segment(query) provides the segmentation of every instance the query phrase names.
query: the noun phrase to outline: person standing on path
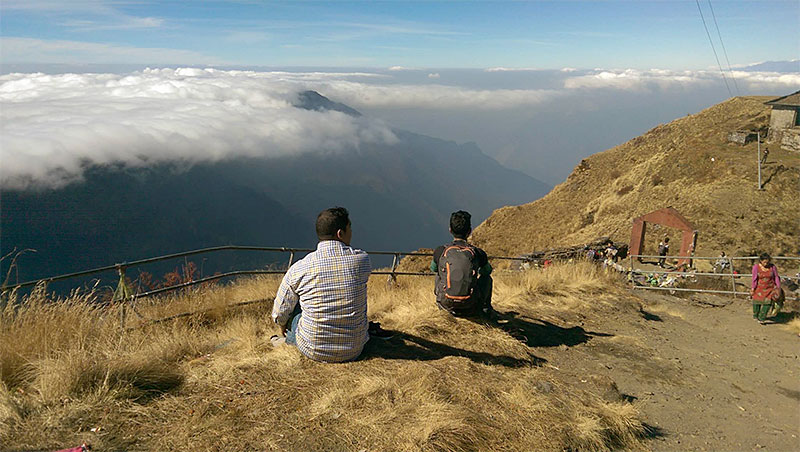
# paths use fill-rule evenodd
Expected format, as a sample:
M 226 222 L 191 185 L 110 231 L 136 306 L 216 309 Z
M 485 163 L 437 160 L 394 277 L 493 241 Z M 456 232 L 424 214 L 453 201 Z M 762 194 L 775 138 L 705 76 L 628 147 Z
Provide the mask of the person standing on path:
M 669 237 L 665 237 L 659 244 L 658 249 L 658 255 L 663 257 L 659 259 L 658 263 L 659 267 L 664 267 L 666 259 L 666 255 L 668 254 L 669 248 Z
M 776 266 L 771 261 L 771 256 L 766 253 L 762 253 L 759 257 L 759 262 L 754 265 L 752 271 L 751 296 L 753 304 L 753 317 L 763 325 L 767 315 L 773 303 L 779 299 L 781 294 L 780 279 Z

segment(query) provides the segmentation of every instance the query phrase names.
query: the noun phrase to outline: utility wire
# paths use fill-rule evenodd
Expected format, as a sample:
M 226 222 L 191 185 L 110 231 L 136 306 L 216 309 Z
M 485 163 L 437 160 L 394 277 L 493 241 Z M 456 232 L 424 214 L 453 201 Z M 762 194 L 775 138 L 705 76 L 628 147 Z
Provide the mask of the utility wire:
M 695 0 L 706 32 L 719 68 L 724 82 L 730 97 L 733 97 L 731 90 L 717 54 L 713 41 L 711 37 L 703 14 L 700 5 L 699 0 Z
M 727 64 L 730 75 L 733 82 L 738 95 L 742 95 L 741 94 L 734 76 L 723 40 L 720 31 L 715 15 L 711 1 L 712 0 L 708 0 L 708 4 L 711 11 L 714 22 L 720 42 Z

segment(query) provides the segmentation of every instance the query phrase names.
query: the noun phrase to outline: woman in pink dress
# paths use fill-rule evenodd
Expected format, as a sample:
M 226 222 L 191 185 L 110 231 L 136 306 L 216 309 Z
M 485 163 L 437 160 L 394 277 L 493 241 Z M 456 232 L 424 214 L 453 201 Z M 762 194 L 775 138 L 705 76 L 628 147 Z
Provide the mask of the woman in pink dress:
M 781 294 L 780 281 L 777 269 L 771 262 L 771 256 L 766 253 L 762 253 L 759 257 L 759 262 L 754 265 L 752 271 L 751 297 L 753 304 L 753 317 L 763 325 L 773 302 L 777 300 Z

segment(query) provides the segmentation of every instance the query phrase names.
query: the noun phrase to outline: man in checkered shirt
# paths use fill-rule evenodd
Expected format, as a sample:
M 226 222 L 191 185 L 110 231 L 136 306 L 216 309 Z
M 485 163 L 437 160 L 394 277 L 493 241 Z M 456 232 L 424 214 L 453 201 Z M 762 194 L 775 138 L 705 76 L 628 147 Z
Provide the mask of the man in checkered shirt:
M 280 327 L 286 343 L 295 345 L 306 356 L 312 360 L 326 362 L 341 362 L 353 360 L 359 356 L 369 338 L 367 315 L 367 282 L 372 268 L 367 252 L 349 247 L 352 236 L 352 229 L 347 210 L 340 207 L 323 210 L 317 217 L 316 229 L 319 240 L 316 251 L 310 253 L 290 267 L 280 285 L 273 305 L 272 318 Z M 273 343 L 278 342 L 283 338 L 274 337 Z

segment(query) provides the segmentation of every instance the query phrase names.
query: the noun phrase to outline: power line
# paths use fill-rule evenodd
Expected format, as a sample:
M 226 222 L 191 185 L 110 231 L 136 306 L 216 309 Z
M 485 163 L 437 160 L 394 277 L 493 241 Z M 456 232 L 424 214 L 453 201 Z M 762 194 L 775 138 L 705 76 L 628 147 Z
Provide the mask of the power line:
M 724 82 L 730 97 L 733 97 L 731 90 L 717 54 L 713 41 L 708 30 L 708 28 L 698 0 L 695 0 L 706 32 L 719 68 Z
M 720 31 L 711 2 L 711 0 L 708 0 L 709 7 L 711 11 L 720 42 L 727 64 L 730 75 L 733 82 L 738 95 L 741 94 L 734 76 L 723 40 Z

